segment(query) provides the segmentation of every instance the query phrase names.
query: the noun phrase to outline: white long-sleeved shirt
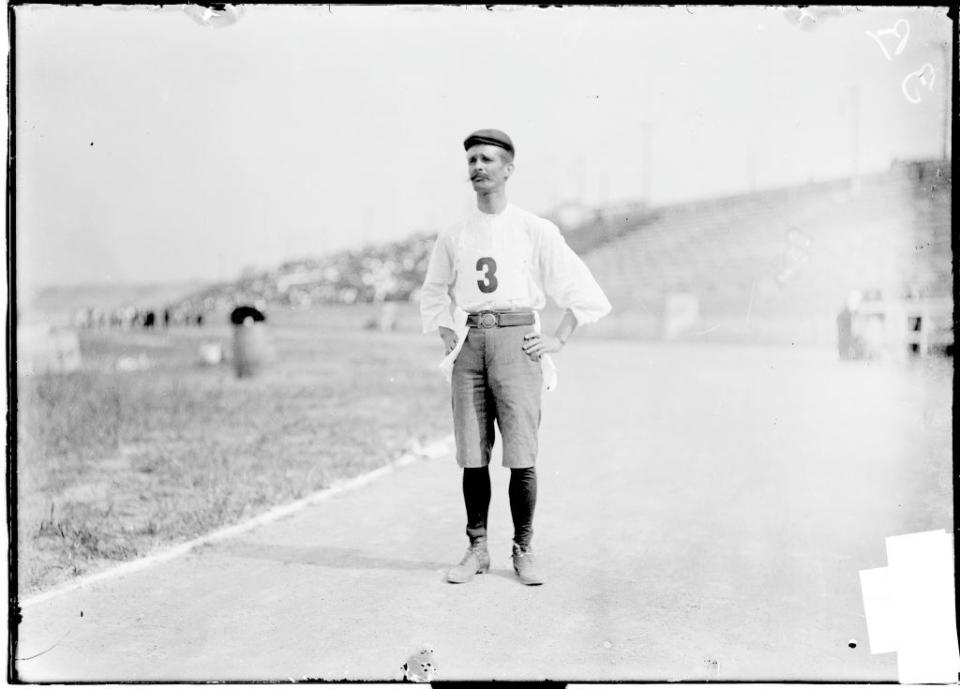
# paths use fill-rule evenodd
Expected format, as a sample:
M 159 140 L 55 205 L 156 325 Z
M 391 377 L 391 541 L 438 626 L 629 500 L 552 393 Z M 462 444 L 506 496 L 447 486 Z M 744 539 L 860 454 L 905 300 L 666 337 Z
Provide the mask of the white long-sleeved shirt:
M 441 368 L 449 380 L 453 362 L 464 340 L 466 313 L 487 310 L 529 309 L 538 312 L 546 305 L 546 296 L 552 298 L 560 308 L 571 310 L 579 325 L 595 322 L 611 311 L 610 303 L 588 268 L 566 243 L 556 225 L 509 203 L 502 213 L 487 214 L 475 209 L 461 222 L 439 234 L 433 249 L 421 293 L 420 306 L 423 331 L 428 334 L 442 325 L 458 333 L 458 347 L 441 362 Z M 555 387 L 555 368 L 549 355 L 542 357 L 547 390 Z
M 549 295 L 561 309 L 571 309 L 579 326 L 597 321 L 611 310 L 610 303 L 585 264 L 567 245 L 556 224 L 509 204 L 500 214 L 487 214 L 475 209 L 460 223 L 440 233 L 434 246 L 421 292 L 420 309 L 424 333 L 433 332 L 439 325 L 454 329 L 454 306 L 466 311 L 521 309 L 542 310 Z M 483 293 L 476 283 L 482 282 L 487 288 L 491 287 L 489 263 L 478 269 L 477 261 L 489 256 L 495 259 L 495 265 L 518 269 L 525 277 L 522 283 L 498 284 L 493 291 Z

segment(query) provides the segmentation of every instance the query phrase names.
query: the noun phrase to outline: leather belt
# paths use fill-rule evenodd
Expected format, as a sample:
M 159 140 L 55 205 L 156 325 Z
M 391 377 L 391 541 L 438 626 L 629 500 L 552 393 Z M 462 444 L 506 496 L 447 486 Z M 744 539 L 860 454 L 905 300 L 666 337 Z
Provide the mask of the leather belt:
M 486 329 L 490 328 L 529 325 L 535 324 L 535 314 L 531 311 L 484 311 L 468 314 L 466 322 L 469 327 Z

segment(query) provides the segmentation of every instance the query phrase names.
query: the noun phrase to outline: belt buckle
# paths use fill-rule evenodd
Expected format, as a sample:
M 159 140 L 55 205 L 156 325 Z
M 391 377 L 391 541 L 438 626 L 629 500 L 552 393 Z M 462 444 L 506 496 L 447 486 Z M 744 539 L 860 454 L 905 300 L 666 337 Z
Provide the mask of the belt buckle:
M 499 314 L 488 312 L 480 315 L 479 321 L 482 328 L 493 328 L 499 326 Z

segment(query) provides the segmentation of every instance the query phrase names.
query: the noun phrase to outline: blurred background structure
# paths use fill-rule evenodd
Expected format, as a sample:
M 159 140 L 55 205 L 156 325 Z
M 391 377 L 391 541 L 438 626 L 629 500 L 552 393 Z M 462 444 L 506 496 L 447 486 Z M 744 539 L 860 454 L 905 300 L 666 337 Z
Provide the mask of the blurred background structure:
M 907 311 L 890 315 L 891 326 L 905 330 L 889 337 L 905 339 L 909 319 L 921 302 L 937 315 L 923 325 L 942 348 L 952 340 L 952 271 L 950 239 L 951 170 L 949 161 L 895 162 L 889 172 L 862 177 L 855 186 L 850 179 L 791 187 L 693 203 L 652 208 L 633 217 L 603 218 L 585 228 L 595 245 L 586 255 L 589 266 L 603 278 L 617 313 L 606 326 L 618 334 L 676 337 L 683 335 L 718 340 L 773 344 L 831 345 L 836 337 L 835 315 L 850 292 L 865 292 L 888 308 Z M 698 308 L 682 327 L 671 326 L 674 317 L 669 307 L 671 295 L 686 295 Z
M 831 347 L 839 345 L 838 315 L 854 299 L 853 336 L 862 338 L 860 357 L 953 352 L 951 218 L 952 174 L 950 160 L 895 162 L 887 172 L 822 182 L 663 206 L 643 204 L 555 209 L 550 215 L 561 228 L 569 244 L 585 259 L 615 306 L 611 316 L 585 331 L 590 336 Z M 62 323 L 77 328 L 154 328 L 203 325 L 204 316 L 220 319 L 238 304 L 257 302 L 270 308 L 301 310 L 329 306 L 390 304 L 388 318 L 365 314 L 367 326 L 382 329 L 417 329 L 416 305 L 434 236 L 417 234 L 408 239 L 294 261 L 226 283 L 202 287 L 170 298 L 171 292 L 142 296 L 137 307 L 128 301 L 111 307 L 78 307 L 69 313 L 60 290 L 42 292 Z M 23 353 L 41 350 L 28 344 Z

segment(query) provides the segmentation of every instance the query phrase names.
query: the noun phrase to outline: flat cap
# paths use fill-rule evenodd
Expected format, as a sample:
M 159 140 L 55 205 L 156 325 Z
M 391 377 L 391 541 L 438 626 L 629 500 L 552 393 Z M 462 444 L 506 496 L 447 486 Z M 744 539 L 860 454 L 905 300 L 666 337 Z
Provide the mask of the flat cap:
M 514 155 L 514 148 L 511 138 L 505 133 L 496 129 L 481 129 L 470 134 L 463 142 L 465 151 L 475 145 L 483 144 L 497 146 L 503 148 Z

